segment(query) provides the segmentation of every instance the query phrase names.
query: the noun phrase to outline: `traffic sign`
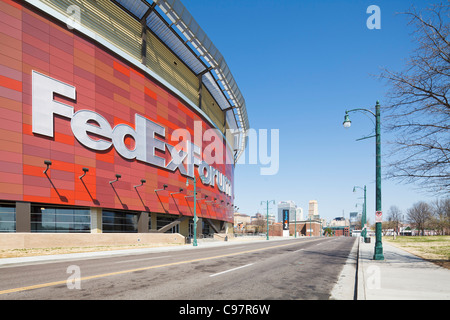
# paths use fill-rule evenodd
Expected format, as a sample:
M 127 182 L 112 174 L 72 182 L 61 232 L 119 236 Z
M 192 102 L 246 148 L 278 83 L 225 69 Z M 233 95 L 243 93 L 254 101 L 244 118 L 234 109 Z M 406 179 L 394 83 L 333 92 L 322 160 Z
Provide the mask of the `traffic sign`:
M 382 211 L 376 211 L 375 220 L 375 222 L 382 222 Z

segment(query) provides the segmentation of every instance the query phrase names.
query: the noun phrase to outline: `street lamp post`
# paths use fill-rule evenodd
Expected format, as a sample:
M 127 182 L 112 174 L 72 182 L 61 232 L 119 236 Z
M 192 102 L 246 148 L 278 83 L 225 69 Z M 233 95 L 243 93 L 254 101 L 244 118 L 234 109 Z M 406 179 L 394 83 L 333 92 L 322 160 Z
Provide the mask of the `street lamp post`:
M 311 233 L 312 230 L 311 229 L 312 228 L 311 225 L 311 217 L 310 215 L 310 230 L 309 228 L 310 234 L 310 238 L 312 236 Z
M 375 108 L 375 114 L 371 110 L 365 109 L 354 109 L 346 111 L 343 126 L 348 129 L 351 125 L 351 122 L 348 114 L 355 111 L 366 112 L 374 116 L 375 118 L 375 127 L 376 149 L 376 212 L 381 215 L 382 210 L 381 205 L 381 140 L 380 133 L 381 135 L 380 124 L 380 105 L 377 100 Z M 382 225 L 381 221 L 376 221 L 376 240 L 373 259 L 376 260 L 384 260 L 383 250 L 382 243 Z M 370 137 L 365 137 L 358 140 L 374 137 L 375 136 L 368 136 Z
M 356 188 L 358 188 L 363 189 L 364 193 L 364 200 L 363 211 L 361 221 L 361 226 L 362 230 L 361 235 L 364 239 L 365 242 L 367 231 L 365 227 L 367 219 L 366 218 L 366 185 L 364 185 L 364 188 L 362 188 L 358 186 L 354 186 L 353 191 L 354 192 L 356 192 Z
M 297 221 L 296 216 L 296 212 L 295 214 L 295 218 L 294 225 L 295 223 L 294 235 L 295 239 L 297 234 L 296 229 L 296 219 Z
M 195 174 L 193 178 L 192 177 L 194 188 L 194 196 L 193 194 L 194 200 L 194 223 L 193 228 L 194 226 L 193 235 L 193 246 L 198 246 L 197 239 L 197 222 L 196 205 L 196 193 L 197 195 L 196 188 L 196 184 L 197 180 L 195 176 Z M 189 178 L 187 178 L 186 182 L 186 186 L 189 186 Z
M 267 221 L 266 239 L 267 240 L 269 240 L 269 205 L 272 201 L 275 206 L 275 200 L 268 200 L 266 201 L 261 201 L 261 205 L 265 203 L 266 203 L 267 213 L 266 219 Z

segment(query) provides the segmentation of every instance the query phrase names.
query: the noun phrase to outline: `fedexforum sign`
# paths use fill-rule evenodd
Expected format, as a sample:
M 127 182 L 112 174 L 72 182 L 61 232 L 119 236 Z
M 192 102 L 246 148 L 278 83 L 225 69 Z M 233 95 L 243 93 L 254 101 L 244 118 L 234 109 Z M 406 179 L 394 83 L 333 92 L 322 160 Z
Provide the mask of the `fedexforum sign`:
M 227 177 L 205 161 L 198 158 L 201 154 L 201 148 L 185 138 L 177 147 L 168 144 L 155 136 L 166 137 L 165 128 L 141 115 L 135 114 L 135 129 L 126 124 L 118 124 L 113 128 L 103 116 L 91 110 L 80 110 L 75 113 L 73 107 L 54 99 L 54 93 L 76 101 L 76 88 L 72 86 L 32 70 L 32 132 L 38 134 L 50 137 L 54 137 L 54 116 L 57 115 L 71 119 L 71 128 L 75 137 L 82 145 L 93 150 L 100 151 L 108 150 L 112 145 L 118 153 L 123 157 L 130 160 L 135 159 L 174 172 L 178 169 L 181 174 L 185 176 L 194 177 L 194 166 L 198 166 L 198 172 L 203 185 L 215 186 L 216 181 L 219 190 L 231 196 L 232 192 L 231 182 Z M 172 160 L 166 164 L 165 159 L 156 155 L 156 151 L 165 152 L 167 147 Z M 132 150 L 126 146 L 125 140 L 129 135 L 135 142 L 135 146 Z M 185 136 L 178 134 L 172 134 L 172 138 L 176 137 Z

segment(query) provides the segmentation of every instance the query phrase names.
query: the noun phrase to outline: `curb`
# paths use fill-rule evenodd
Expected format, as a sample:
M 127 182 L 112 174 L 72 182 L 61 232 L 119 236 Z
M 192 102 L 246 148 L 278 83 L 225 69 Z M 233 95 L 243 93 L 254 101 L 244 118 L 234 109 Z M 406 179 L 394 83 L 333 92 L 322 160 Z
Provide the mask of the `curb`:
M 356 267 L 355 278 L 354 293 L 353 300 L 358 300 L 359 284 L 359 271 L 360 247 L 360 237 L 358 237 L 357 240 L 358 244 L 356 245 L 358 246 L 357 250 Z
M 358 247 L 357 272 L 356 278 L 357 280 L 355 285 L 356 287 L 355 289 L 356 293 L 355 300 L 366 300 L 365 288 L 364 269 L 361 252 L 361 242 L 362 238 L 359 240 Z
M 359 240 L 355 240 L 346 262 L 335 284 L 330 293 L 329 300 L 355 300 L 356 298 L 358 283 L 358 267 L 359 245 Z

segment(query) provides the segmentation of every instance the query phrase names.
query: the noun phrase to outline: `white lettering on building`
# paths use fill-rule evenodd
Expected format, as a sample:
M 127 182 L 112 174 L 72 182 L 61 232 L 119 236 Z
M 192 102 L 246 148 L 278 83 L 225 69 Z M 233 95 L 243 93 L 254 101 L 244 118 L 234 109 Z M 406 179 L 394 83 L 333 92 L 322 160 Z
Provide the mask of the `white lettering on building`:
M 230 180 L 222 173 L 201 158 L 201 148 L 188 140 L 183 140 L 187 136 L 191 137 L 186 129 L 177 129 L 177 136 L 184 138 L 177 146 L 173 146 L 160 139 L 166 139 L 166 132 L 164 127 L 138 114 L 135 115 L 135 129 L 126 124 L 118 124 L 113 128 L 103 116 L 91 110 L 80 110 L 74 113 L 73 107 L 54 99 L 54 93 L 76 101 L 76 88 L 72 86 L 32 70 L 32 132 L 38 134 L 54 138 L 54 115 L 71 119 L 71 129 L 76 139 L 86 147 L 98 151 L 105 151 L 113 145 L 118 154 L 127 159 L 131 160 L 135 159 L 142 162 L 166 169 L 173 172 L 177 170 L 184 176 L 194 177 L 194 166 L 198 166 L 198 173 L 203 184 L 214 187 L 216 183 L 220 191 L 230 196 L 232 195 L 232 186 Z M 167 149 L 172 159 L 166 164 L 164 158 L 158 156 L 157 151 L 165 153 Z M 132 137 L 135 143 L 134 149 L 128 148 L 124 141 L 127 136 Z M 179 130 L 185 130 L 187 135 L 181 135 Z M 208 134 L 208 141 L 212 140 Z

